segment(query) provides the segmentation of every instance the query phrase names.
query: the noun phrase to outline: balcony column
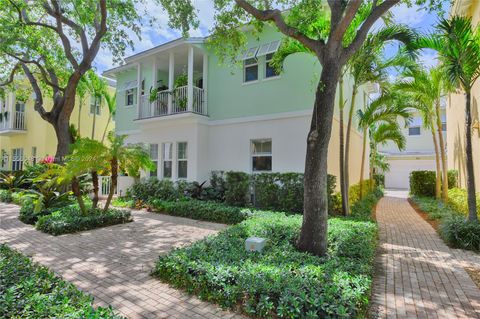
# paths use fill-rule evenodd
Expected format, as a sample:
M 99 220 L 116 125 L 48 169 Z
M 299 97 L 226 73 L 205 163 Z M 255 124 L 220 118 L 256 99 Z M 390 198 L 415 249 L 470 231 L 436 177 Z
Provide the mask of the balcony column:
M 208 83 L 207 79 L 208 75 L 208 56 L 204 51 L 203 58 L 203 74 L 202 78 L 203 84 L 203 114 L 207 115 L 208 114 L 207 107 L 207 87 Z
M 157 87 L 157 60 L 155 57 L 153 61 L 152 78 L 152 90 L 155 90 Z M 150 103 L 151 112 L 151 116 L 154 116 L 155 114 L 155 110 L 154 110 L 156 102 L 155 101 Z M 148 96 L 149 102 L 150 100 L 150 91 Z
M 168 114 L 172 114 L 173 106 L 173 100 L 174 80 L 174 70 L 175 62 L 174 53 L 170 51 L 169 56 L 169 64 L 168 85 L 168 89 L 170 93 L 168 96 Z
M 187 76 L 188 76 L 187 97 L 187 110 L 190 112 L 194 111 L 193 110 L 193 73 L 194 53 L 194 49 L 191 45 L 188 49 L 188 72 Z
M 141 74 L 141 63 L 137 63 L 137 109 L 138 117 L 139 119 L 143 117 L 141 105 L 141 81 L 142 83 Z

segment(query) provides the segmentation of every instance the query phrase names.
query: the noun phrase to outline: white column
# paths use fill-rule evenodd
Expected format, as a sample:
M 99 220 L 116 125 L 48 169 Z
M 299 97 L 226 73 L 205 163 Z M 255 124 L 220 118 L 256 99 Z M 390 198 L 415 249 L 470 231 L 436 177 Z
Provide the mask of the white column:
M 187 110 L 191 112 L 193 109 L 193 71 L 194 53 L 193 49 L 194 50 L 192 46 L 190 46 L 188 50 L 188 74 L 187 101 L 188 102 L 187 106 Z
M 174 53 L 170 51 L 169 56 L 169 65 L 168 84 L 168 90 L 172 93 L 173 93 L 174 85 L 174 70 L 175 62 Z M 172 114 L 173 102 L 173 98 L 172 94 L 168 94 L 168 114 Z
M 141 118 L 143 114 L 141 114 L 141 84 L 142 80 L 141 75 L 141 63 L 138 63 L 137 66 L 137 106 L 138 118 Z
M 152 72 L 152 90 L 155 90 L 157 87 L 157 60 L 154 56 Z M 154 110 L 155 102 L 151 102 L 153 103 L 150 103 L 151 111 L 151 113 L 152 117 L 155 113 Z M 150 98 L 149 99 L 150 101 Z
M 208 56 L 204 51 L 203 58 L 203 91 L 204 89 L 203 98 L 203 111 L 206 116 L 208 114 L 207 107 L 207 90 L 208 80 L 207 82 L 208 76 Z

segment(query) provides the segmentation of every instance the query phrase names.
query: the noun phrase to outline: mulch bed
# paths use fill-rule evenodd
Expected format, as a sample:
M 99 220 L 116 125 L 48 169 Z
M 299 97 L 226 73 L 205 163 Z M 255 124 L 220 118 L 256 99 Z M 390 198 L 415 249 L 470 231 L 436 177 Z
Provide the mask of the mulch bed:
M 466 272 L 467 272 L 478 287 L 480 290 L 480 268 L 465 267 L 467 268 L 465 268 Z
M 421 210 L 415 202 L 409 198 L 408 197 L 408 201 L 414 210 L 428 223 L 437 231 L 439 230 L 440 223 L 438 220 L 434 220 L 429 218 L 428 214 Z

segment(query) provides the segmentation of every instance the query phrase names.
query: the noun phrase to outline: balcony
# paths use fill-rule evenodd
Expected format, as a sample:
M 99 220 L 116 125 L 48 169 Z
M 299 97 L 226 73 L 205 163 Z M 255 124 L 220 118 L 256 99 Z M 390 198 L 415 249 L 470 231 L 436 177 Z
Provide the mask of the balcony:
M 193 86 L 192 99 L 191 107 L 188 102 L 188 86 L 181 86 L 172 91 L 168 90 L 164 90 L 157 93 L 156 97 L 153 101 L 149 96 L 142 96 L 140 106 L 139 119 L 143 119 L 185 113 L 193 113 L 201 115 L 207 115 L 205 104 L 205 93 L 204 89 Z
M 19 111 L 15 111 L 11 117 L 9 112 L 3 112 L 0 123 L 0 135 L 11 135 L 21 133 L 26 133 L 26 126 L 25 121 L 26 119 L 25 112 Z

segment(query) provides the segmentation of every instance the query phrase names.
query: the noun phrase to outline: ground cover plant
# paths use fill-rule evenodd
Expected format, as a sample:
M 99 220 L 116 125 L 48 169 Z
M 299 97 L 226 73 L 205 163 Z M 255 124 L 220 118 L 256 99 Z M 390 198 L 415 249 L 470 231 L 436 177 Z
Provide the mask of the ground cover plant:
M 28 258 L 3 244 L 0 247 L 0 318 L 92 318 L 114 319 L 120 318 L 111 308 L 93 307 L 93 298 L 83 293 L 70 283 L 64 281 L 47 268 L 34 263 Z
M 371 204 L 363 204 L 355 210 L 364 220 L 356 217 L 342 218 L 330 218 L 328 224 L 328 236 L 329 244 L 327 257 L 319 257 L 300 251 L 295 247 L 300 231 L 302 215 L 288 215 L 278 212 L 257 211 L 248 219 L 221 232 L 217 235 L 208 237 L 188 247 L 174 250 L 167 255 L 159 257 L 153 275 L 179 288 L 183 288 L 205 300 L 218 303 L 223 307 L 239 310 L 249 315 L 262 318 L 349 318 L 362 316 L 368 305 L 372 279 L 373 263 L 376 247 L 377 225 L 365 216 L 370 216 L 378 196 L 363 199 Z M 246 252 L 244 246 L 245 239 L 252 236 L 268 238 L 264 253 Z M 368 211 L 360 213 L 363 208 Z

